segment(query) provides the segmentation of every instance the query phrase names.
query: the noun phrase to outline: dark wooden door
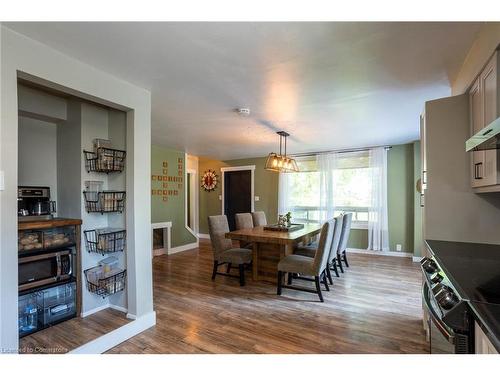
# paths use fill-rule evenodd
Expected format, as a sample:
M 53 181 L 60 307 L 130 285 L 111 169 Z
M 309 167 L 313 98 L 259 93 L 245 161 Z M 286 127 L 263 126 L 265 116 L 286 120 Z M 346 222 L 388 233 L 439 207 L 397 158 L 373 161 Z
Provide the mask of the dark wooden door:
M 241 171 L 234 171 L 224 172 L 224 214 L 227 216 L 230 230 L 235 230 L 235 214 L 240 213 L 251 212 L 251 170 L 243 170 Z

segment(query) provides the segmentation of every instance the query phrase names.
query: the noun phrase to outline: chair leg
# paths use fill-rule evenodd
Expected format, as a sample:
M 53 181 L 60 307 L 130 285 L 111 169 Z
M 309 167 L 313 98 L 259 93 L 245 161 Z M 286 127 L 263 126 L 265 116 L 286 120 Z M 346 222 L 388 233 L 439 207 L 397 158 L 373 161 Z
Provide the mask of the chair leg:
M 218 261 L 215 260 L 213 266 L 212 280 L 215 280 L 217 270 L 218 266 Z
M 341 255 L 339 253 L 337 256 L 338 265 L 340 269 L 341 273 L 345 273 L 344 272 L 341 259 Z
M 340 275 L 339 275 L 336 263 L 336 262 L 335 258 L 334 261 L 332 263 L 332 268 L 336 275 L 336 277 L 340 277 Z
M 323 271 L 322 279 L 324 284 L 327 291 L 331 291 L 330 290 L 327 279 L 326 275 Z
M 321 302 L 324 302 L 323 296 L 322 295 L 320 283 L 320 279 L 319 276 L 315 276 L 315 282 L 317 293 Z
M 244 264 L 240 264 L 239 266 L 239 270 L 240 286 L 244 286 L 245 284 L 245 279 L 244 268 Z
M 282 271 L 278 271 L 278 272 L 277 295 L 281 295 L 282 293 L 282 283 L 283 275 Z
M 333 285 L 333 282 L 329 266 L 329 264 L 326 269 L 327 278 L 328 278 L 330 284 Z
M 230 273 L 231 267 L 231 263 L 228 263 L 226 273 Z
M 343 259 L 345 263 L 346 267 L 350 267 L 349 266 L 347 258 L 347 253 L 345 250 L 343 254 Z
M 292 285 L 292 273 L 289 272 L 287 275 L 287 285 Z

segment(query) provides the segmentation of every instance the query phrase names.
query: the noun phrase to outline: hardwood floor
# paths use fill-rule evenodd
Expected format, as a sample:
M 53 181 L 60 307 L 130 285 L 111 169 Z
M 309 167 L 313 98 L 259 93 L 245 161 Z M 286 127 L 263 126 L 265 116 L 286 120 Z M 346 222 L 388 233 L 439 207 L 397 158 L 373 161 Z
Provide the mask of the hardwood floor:
M 130 322 L 124 313 L 108 308 L 84 318 L 74 318 L 25 337 L 21 338 L 19 344 L 21 354 L 35 354 L 39 353 L 52 354 L 63 354 L 93 340 Z
M 350 254 L 349 259 L 350 266 L 340 278 L 334 278 L 334 285 L 330 292 L 324 292 L 325 303 L 320 303 L 315 295 L 286 289 L 281 297 L 276 295 L 276 286 L 270 283 L 251 281 L 251 271 L 247 272 L 247 283 L 245 287 L 239 287 L 238 279 L 218 276 L 215 281 L 211 281 L 212 254 L 209 242 L 203 239 L 200 248 L 172 255 L 155 257 L 153 263 L 155 308 L 157 315 L 157 325 L 110 350 L 109 353 L 428 353 L 421 318 L 420 271 L 417 265 L 407 258 Z M 293 282 L 307 285 L 306 281 L 297 280 Z

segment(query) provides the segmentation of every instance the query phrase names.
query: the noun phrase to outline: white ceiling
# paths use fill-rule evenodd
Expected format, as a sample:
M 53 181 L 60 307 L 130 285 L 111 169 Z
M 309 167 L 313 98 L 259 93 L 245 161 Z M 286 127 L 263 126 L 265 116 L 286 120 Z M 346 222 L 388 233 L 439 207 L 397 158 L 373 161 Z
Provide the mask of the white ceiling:
M 402 143 L 418 139 L 418 117 L 425 101 L 450 95 L 450 81 L 455 78 L 481 24 L 476 23 L 105 23 L 6 23 L 7 27 L 40 41 L 78 59 L 152 91 L 152 142 L 198 155 L 227 159 L 261 156 L 277 149 L 278 141 L 275 131 L 285 130 L 291 133 L 288 151 L 292 153 Z M 236 115 L 234 108 L 250 107 L 251 115 L 245 119 Z

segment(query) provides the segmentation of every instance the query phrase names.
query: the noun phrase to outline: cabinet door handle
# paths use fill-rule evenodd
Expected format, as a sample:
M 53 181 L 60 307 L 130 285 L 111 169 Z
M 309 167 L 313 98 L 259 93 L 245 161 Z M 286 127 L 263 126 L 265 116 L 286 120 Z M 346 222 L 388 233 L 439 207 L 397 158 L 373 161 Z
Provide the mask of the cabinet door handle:
M 482 179 L 483 177 L 481 176 L 480 169 L 480 165 L 482 168 L 483 163 L 481 162 L 479 162 L 474 164 L 474 179 Z
M 425 203 L 424 199 L 424 195 L 422 192 L 420 195 L 420 207 L 424 207 L 424 203 Z
M 426 172 L 428 171 L 424 170 L 422 172 L 422 182 L 423 184 L 427 184 L 427 179 L 426 175 L 427 176 Z

